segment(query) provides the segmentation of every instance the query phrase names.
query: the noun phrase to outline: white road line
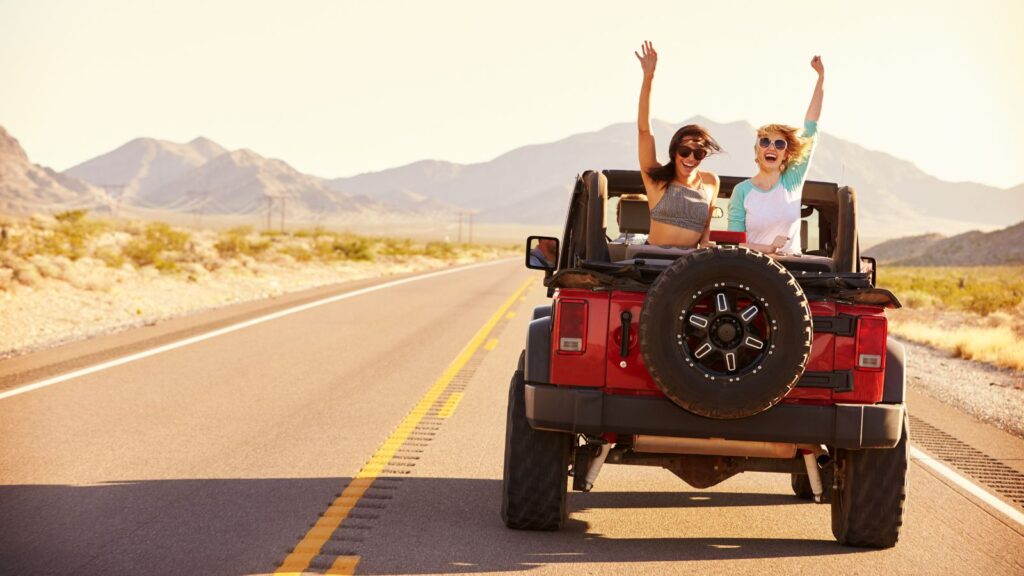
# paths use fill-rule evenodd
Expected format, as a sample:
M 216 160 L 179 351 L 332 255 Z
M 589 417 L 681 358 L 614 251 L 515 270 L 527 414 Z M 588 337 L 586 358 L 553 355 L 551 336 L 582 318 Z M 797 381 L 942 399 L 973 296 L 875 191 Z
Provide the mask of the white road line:
M 1024 515 L 1013 507 L 975 484 L 945 465 L 914 446 L 910 446 L 910 455 L 918 462 L 928 467 L 992 507 L 1020 526 L 1024 527 Z
M 203 334 L 175 342 L 93 366 L 6 391 L 0 393 L 0 400 L 18 395 L 122 365 L 230 333 L 256 325 L 321 306 L 373 292 L 401 285 L 446 275 L 509 262 L 511 258 L 495 261 L 482 263 L 451 269 L 433 272 L 389 282 L 349 292 L 269 314 Z

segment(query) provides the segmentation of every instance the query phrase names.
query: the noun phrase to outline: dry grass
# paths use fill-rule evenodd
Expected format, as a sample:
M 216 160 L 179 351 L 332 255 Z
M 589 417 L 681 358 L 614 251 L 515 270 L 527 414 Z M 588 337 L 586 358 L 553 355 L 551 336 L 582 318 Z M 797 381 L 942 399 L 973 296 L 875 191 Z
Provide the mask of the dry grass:
M 362 236 L 319 228 L 288 233 L 261 233 L 246 225 L 223 231 L 183 229 L 161 222 L 116 222 L 91 219 L 85 211 L 69 211 L 52 216 L 34 216 L 28 219 L 0 218 L 3 234 L 0 240 L 0 292 L 39 285 L 46 279 L 58 280 L 86 289 L 103 290 L 110 283 L 103 281 L 103 268 L 120 272 L 181 276 L 189 281 L 223 268 L 258 270 L 261 263 L 280 265 L 335 264 L 349 262 L 400 264 L 415 258 L 426 258 L 451 262 L 502 257 L 518 252 L 519 247 L 460 244 L 433 241 L 421 242 L 400 238 Z
M 1020 334 L 1008 326 L 975 326 L 952 328 L 916 321 L 901 321 L 895 318 L 890 324 L 890 332 L 913 341 L 927 344 L 951 352 L 956 356 L 971 360 L 981 361 L 1019 371 L 1024 371 L 1024 348 Z
M 906 307 L 890 314 L 890 331 L 897 336 L 943 349 L 959 357 L 986 362 L 1019 371 L 1024 371 L 1024 266 L 995 266 L 985 267 L 882 267 L 879 272 L 879 285 L 894 291 Z

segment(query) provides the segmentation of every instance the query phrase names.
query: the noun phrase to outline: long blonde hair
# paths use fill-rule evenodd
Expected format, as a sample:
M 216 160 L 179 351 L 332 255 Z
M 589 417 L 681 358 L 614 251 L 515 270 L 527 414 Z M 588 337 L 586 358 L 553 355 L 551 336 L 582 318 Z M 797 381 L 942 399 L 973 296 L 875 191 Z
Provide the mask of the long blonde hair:
M 811 148 L 811 139 L 800 137 L 802 130 L 796 127 L 780 124 L 767 124 L 758 128 L 754 145 L 755 157 L 755 162 L 757 162 L 757 154 L 759 146 L 758 141 L 763 137 L 767 137 L 770 133 L 775 132 L 782 134 L 787 143 L 786 158 L 780 170 L 785 171 L 790 165 L 798 163 L 803 160 L 810 154 Z

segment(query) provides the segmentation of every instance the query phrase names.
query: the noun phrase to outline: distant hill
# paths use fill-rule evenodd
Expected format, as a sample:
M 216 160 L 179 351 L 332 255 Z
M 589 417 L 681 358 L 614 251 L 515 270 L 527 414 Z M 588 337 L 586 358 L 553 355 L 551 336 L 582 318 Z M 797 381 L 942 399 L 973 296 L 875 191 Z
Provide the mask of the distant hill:
M 144 206 L 183 209 L 202 207 L 207 213 L 240 214 L 265 211 L 269 197 L 285 200 L 290 214 L 296 216 L 341 212 L 389 211 L 390 208 L 363 196 L 354 195 L 328 189 L 322 179 L 299 172 L 283 161 L 265 158 L 250 150 L 243 149 L 224 153 L 193 169 L 186 171 L 179 177 L 149 191 L 140 191 L 135 198 L 136 203 Z
M 887 241 L 865 250 L 864 255 L 877 258 L 879 262 L 898 265 L 931 266 L 973 266 L 1019 264 L 1024 264 L 1024 221 L 1007 228 L 991 232 L 971 231 L 947 238 L 937 234 L 902 238 Z
M 264 212 L 272 201 L 274 214 L 279 214 L 283 204 L 289 218 L 319 222 L 328 217 L 364 217 L 376 220 L 449 211 L 456 208 L 410 191 L 401 191 L 390 203 L 388 197 L 374 198 L 328 186 L 324 179 L 299 172 L 282 160 L 266 158 L 253 151 L 245 149 L 230 151 L 209 139 L 201 137 L 184 144 L 149 138 L 137 138 L 107 153 L 71 168 L 67 172 L 108 190 L 126 207 L 211 214 L 236 215 Z
M 636 131 L 634 123 L 620 123 L 595 132 L 574 135 L 555 142 L 521 147 L 487 162 L 465 165 L 436 161 L 420 162 L 387 170 L 331 180 L 330 187 L 364 193 L 371 197 L 399 201 L 402 194 L 478 210 L 480 221 L 523 222 L 556 225 L 564 222 L 567 196 L 575 175 L 589 168 L 636 168 Z M 1024 216 L 1024 185 L 1007 191 L 976 183 L 949 183 L 926 174 L 909 162 L 830 136 L 826 121 L 810 172 L 810 178 L 853 186 L 857 191 L 862 215 L 860 228 L 863 235 L 889 238 L 895 233 L 956 232 L 977 228 L 992 229 L 1007 225 Z M 745 122 L 721 124 L 700 116 L 678 123 L 652 122 L 660 159 L 665 161 L 667 144 L 674 130 L 686 123 L 704 124 L 722 145 L 725 152 L 704 161 L 705 168 L 726 175 L 750 175 L 754 172 L 753 153 L 754 127 Z
M 206 138 L 200 137 L 184 144 L 149 138 L 137 138 L 109 152 L 68 169 L 64 173 L 101 187 L 107 186 L 112 193 L 126 201 L 139 197 L 144 197 L 170 182 L 184 176 L 190 171 L 227 152 L 225 148 Z
M 224 214 L 245 214 L 264 210 L 271 197 L 284 197 L 289 216 L 319 222 L 340 218 L 403 219 L 424 222 L 456 221 L 454 212 L 474 212 L 476 222 L 560 226 L 564 221 L 568 197 L 576 175 L 587 169 L 636 169 L 636 131 L 634 123 L 618 123 L 593 132 L 572 135 L 558 141 L 521 147 L 484 162 L 464 165 L 440 160 L 425 160 L 385 170 L 328 180 L 299 172 L 282 160 L 265 158 L 250 150 L 229 151 L 205 137 L 181 144 L 148 138 L 137 138 L 112 151 L 67 170 L 67 174 L 108 189 L 125 206 L 181 212 L 199 211 Z M 858 192 L 861 238 L 872 240 L 939 232 L 948 235 L 974 230 L 991 231 L 1024 219 L 1024 184 L 1007 190 L 970 182 L 949 183 L 930 176 L 908 162 L 829 135 L 826 119 L 809 178 L 853 186 Z M 721 174 L 745 176 L 754 173 L 753 152 L 754 128 L 746 122 L 719 123 L 697 116 L 678 124 L 655 120 L 652 125 L 662 161 L 672 132 L 684 123 L 699 123 L 708 128 L 725 150 L 706 159 L 703 167 Z
M 0 125 L 0 211 L 25 213 L 35 211 L 44 206 L 59 210 L 83 209 L 100 210 L 106 209 L 110 204 L 110 199 L 103 191 L 80 180 L 32 163 L 18 141 Z

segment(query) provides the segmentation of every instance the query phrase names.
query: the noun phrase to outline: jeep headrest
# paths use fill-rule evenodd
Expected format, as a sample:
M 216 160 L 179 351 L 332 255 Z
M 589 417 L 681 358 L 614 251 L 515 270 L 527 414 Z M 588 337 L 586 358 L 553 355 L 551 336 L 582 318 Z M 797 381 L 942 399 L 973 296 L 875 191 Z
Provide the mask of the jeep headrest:
M 645 195 L 635 194 L 628 194 L 620 197 L 618 208 L 618 224 L 620 232 L 627 233 L 648 233 L 650 226 L 650 214 L 647 199 Z

